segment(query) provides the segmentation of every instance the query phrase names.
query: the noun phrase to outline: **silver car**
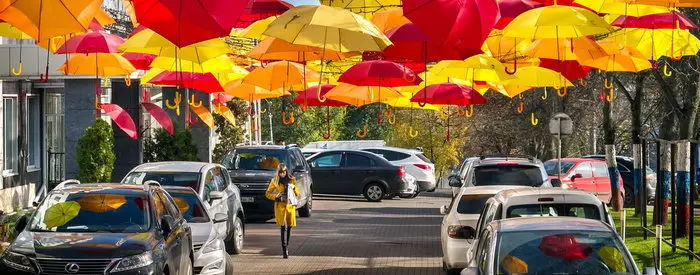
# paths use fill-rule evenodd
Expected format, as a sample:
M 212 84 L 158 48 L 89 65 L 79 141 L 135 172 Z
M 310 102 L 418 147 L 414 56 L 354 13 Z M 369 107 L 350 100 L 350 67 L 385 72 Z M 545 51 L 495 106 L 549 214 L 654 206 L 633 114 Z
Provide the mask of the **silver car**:
M 174 200 L 183 216 L 192 230 L 192 242 L 194 254 L 193 270 L 194 274 L 211 275 L 217 275 L 232 274 L 233 271 L 232 260 L 225 250 L 224 237 L 216 232 L 214 225 L 218 223 L 223 223 L 227 221 L 227 216 L 222 213 L 215 214 L 213 220 L 206 209 L 206 203 L 201 201 L 195 191 L 188 187 L 177 187 L 171 186 L 164 188 Z
M 477 255 L 461 273 L 465 275 L 519 274 L 562 274 L 639 275 L 640 273 L 630 253 L 619 236 L 608 224 L 598 220 L 570 217 L 543 218 L 531 217 L 492 221 L 484 230 L 483 236 L 477 244 Z M 654 269 L 645 269 L 645 273 L 654 274 Z
M 226 222 L 216 223 L 214 227 L 220 235 L 225 237 L 226 250 L 231 254 L 239 254 L 243 248 L 245 218 L 239 189 L 236 185 L 232 184 L 226 168 L 218 164 L 199 162 L 184 162 L 174 161 L 172 162 L 158 162 L 142 164 L 136 167 L 123 179 L 121 183 L 136 184 L 143 184 L 148 181 L 155 181 L 164 186 L 178 186 L 189 187 L 196 191 L 199 198 L 208 205 L 208 210 L 212 215 L 223 214 L 227 217 Z

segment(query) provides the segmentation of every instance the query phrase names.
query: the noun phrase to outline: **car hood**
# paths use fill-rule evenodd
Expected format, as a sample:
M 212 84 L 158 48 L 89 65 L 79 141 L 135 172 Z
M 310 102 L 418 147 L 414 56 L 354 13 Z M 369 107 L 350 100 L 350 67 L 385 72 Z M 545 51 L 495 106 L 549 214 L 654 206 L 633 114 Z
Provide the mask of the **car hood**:
M 264 184 L 268 184 L 275 175 L 276 175 L 276 171 L 260 170 L 229 170 L 229 174 L 233 182 L 240 183 Z
M 205 223 L 189 223 L 190 227 L 192 231 L 192 238 L 193 244 L 203 244 L 207 242 L 210 238 L 212 239 L 215 237 L 216 233 L 211 222 Z
M 35 255 L 42 258 L 65 258 L 67 257 L 76 259 L 85 258 L 119 258 L 142 253 L 153 249 L 158 243 L 153 233 L 149 232 L 137 233 L 64 233 L 23 231 L 16 239 L 10 248 L 14 251 L 28 255 Z

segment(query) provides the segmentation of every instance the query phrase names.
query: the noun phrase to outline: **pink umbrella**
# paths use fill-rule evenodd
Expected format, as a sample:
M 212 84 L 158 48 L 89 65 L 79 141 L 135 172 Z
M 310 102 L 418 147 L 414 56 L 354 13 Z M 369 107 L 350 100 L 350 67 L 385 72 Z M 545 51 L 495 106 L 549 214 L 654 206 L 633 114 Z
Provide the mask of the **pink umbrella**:
M 77 35 L 67 40 L 56 52 L 57 54 L 72 53 L 115 53 L 119 52 L 118 47 L 125 41 L 121 37 L 103 32 L 91 32 L 83 34 Z
M 410 69 L 400 64 L 390 61 L 375 60 L 371 61 L 365 61 L 352 66 L 341 75 L 338 81 L 351 84 L 358 86 L 370 86 L 393 87 L 418 85 L 422 80 Z
M 331 99 L 328 99 L 322 102 L 318 100 L 317 95 L 318 86 L 313 86 L 300 93 L 293 99 L 292 103 L 295 104 L 305 106 L 331 106 L 333 107 L 346 106 L 349 104 Z M 321 86 L 321 97 L 325 99 L 325 94 L 336 86 L 328 83 Z
M 253 0 L 244 10 L 243 14 L 239 18 L 239 19 L 234 28 L 244 28 L 256 21 L 272 16 L 280 15 L 294 6 L 284 1 L 278 0 Z
M 694 29 L 698 27 L 695 24 L 681 12 L 673 11 L 674 12 L 647 15 L 639 17 L 627 16 L 619 16 L 611 25 L 616 27 L 633 28 L 660 29 L 673 29 L 677 28 L 684 29 Z
M 440 83 L 427 86 L 428 87 L 422 89 L 411 98 L 411 102 L 425 102 L 430 104 L 443 105 L 455 105 L 466 106 L 476 104 L 486 104 L 486 99 L 472 88 L 464 85 L 452 83 Z
M 544 6 L 542 3 L 529 0 L 499 0 L 498 5 L 500 12 L 501 16 L 496 24 L 495 28 L 501 30 L 506 26 L 516 17 L 526 11 L 532 9 Z
M 126 52 L 128 53 L 123 53 L 122 56 L 128 60 L 136 69 L 141 70 L 149 70 L 151 62 L 157 57 L 155 55 L 139 53 L 134 53 Z
M 157 105 L 152 103 L 144 102 L 141 104 L 161 126 L 163 128 L 167 131 L 172 135 L 174 133 L 174 129 L 172 121 L 170 117 L 167 112 Z
M 453 48 L 442 48 L 440 43 L 431 42 L 428 37 L 424 34 L 416 24 L 412 23 L 408 23 L 391 30 L 385 34 L 394 44 L 384 49 L 383 53 L 385 57 L 400 58 L 422 63 L 431 62 L 442 60 L 446 60 L 461 59 L 458 51 Z
M 130 115 L 124 110 L 119 106 L 115 104 L 101 104 L 102 108 L 105 112 L 117 125 L 121 129 L 130 137 L 135 140 L 138 139 L 138 133 L 134 122 Z
M 220 83 L 213 74 L 209 73 L 181 72 L 163 71 L 150 80 L 149 83 L 159 85 L 179 86 L 180 87 L 195 89 L 203 92 L 212 93 L 223 92 L 224 90 Z
M 234 96 L 223 94 L 217 94 L 215 100 L 216 101 L 222 104 L 225 104 L 229 102 L 235 98 Z

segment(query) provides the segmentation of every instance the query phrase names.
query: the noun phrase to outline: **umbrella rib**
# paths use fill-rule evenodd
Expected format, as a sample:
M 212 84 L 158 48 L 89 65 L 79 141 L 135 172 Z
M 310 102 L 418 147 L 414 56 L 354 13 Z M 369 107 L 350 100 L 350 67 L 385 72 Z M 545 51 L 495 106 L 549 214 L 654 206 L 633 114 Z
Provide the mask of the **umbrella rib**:
M 70 10 L 65 4 L 63 1 L 59 1 L 61 4 L 68 12 L 71 16 L 72 17 L 76 20 L 76 22 L 80 23 L 80 22 L 76 16 L 71 12 L 70 11 Z M 40 18 L 39 16 L 40 24 L 38 25 L 41 25 L 42 18 L 41 14 L 41 10 L 40 13 Z M 43 9 L 43 0 L 41 6 L 40 10 Z M 83 30 L 87 30 L 87 28 L 81 25 L 83 27 Z

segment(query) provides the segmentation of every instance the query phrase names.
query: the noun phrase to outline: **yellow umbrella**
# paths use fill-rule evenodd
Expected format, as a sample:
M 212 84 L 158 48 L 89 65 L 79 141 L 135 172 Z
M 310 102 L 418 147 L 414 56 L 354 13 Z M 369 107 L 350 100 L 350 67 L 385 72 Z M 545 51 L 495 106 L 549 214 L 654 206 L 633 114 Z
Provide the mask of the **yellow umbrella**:
M 624 0 L 624 2 L 628 2 L 632 3 L 652 5 L 666 7 L 673 7 L 696 8 L 700 8 L 700 3 L 696 0 Z
M 533 57 L 562 60 L 575 60 L 580 61 L 599 58 L 606 56 L 605 50 L 596 43 L 596 41 L 587 37 L 581 37 L 579 38 L 574 38 L 558 39 L 542 39 L 534 41 L 524 52 L 525 55 Z
M 281 88 L 285 90 L 292 89 L 297 89 L 300 87 L 292 87 L 295 85 L 307 83 L 306 81 L 318 81 L 320 78 L 318 73 L 311 69 L 307 68 L 300 64 L 294 62 L 284 61 L 280 61 L 270 63 L 263 67 L 259 67 L 255 69 L 243 79 L 244 83 L 255 85 L 270 90 L 275 90 Z M 305 89 L 309 87 L 301 87 Z
M 400 91 L 402 97 L 392 99 L 381 102 L 396 108 L 405 108 L 424 109 L 429 110 L 438 111 L 442 109 L 440 105 L 427 104 L 421 108 L 417 103 L 409 101 L 414 94 L 415 93 Z
M 161 57 L 169 57 L 192 61 L 197 63 L 201 63 L 205 61 L 231 52 L 228 46 L 225 42 L 218 38 L 204 41 L 195 44 L 180 48 L 162 36 L 149 29 L 145 29 L 129 38 L 118 48 L 125 52 L 129 52 L 151 54 Z
M 550 69 L 539 67 L 527 67 L 519 69 L 514 75 L 518 78 L 517 79 L 509 80 L 503 82 L 503 86 L 522 86 L 530 88 L 535 87 L 549 87 L 560 88 L 573 86 L 573 84 L 560 73 Z
M 47 41 L 53 37 L 75 32 L 83 32 L 88 30 L 89 25 L 100 8 L 103 0 L 0 0 L 0 19 L 12 25 L 31 36 L 38 41 Z
M 653 14 L 666 13 L 670 11 L 667 7 L 663 7 L 637 4 L 631 4 L 616 0 L 577 0 L 573 2 L 589 8 L 597 13 L 606 14 L 624 15 L 638 17 Z
M 663 56 L 671 57 L 676 59 L 684 56 L 697 54 L 700 47 L 700 40 L 687 30 L 673 29 L 643 29 L 629 28 L 625 33 L 606 38 L 598 44 L 609 43 L 620 43 L 638 49 L 646 59 L 655 60 Z M 614 42 L 602 42 L 611 40 Z
M 567 38 L 578 37 L 608 33 L 613 31 L 612 27 L 600 17 L 594 13 L 585 9 L 566 6 L 547 6 L 529 10 L 521 14 L 514 19 L 504 28 L 503 32 L 504 36 L 525 38 L 529 39 L 560 38 Z
M 496 92 L 501 94 L 510 98 L 512 98 L 522 93 L 531 89 L 533 88 L 529 86 L 509 85 L 502 84 L 496 83 L 488 83 L 489 88 Z M 478 90 L 478 92 L 482 94 L 482 95 L 486 92 L 482 92 Z
M 205 73 L 210 72 L 226 72 L 231 70 L 236 64 L 226 55 L 219 56 L 219 57 L 207 60 L 201 63 L 192 61 L 165 57 L 156 57 L 150 65 L 151 68 L 157 68 L 170 71 Z
M 602 43 L 601 45 L 609 55 L 605 57 L 596 59 L 588 60 L 581 63 L 583 65 L 610 72 L 638 72 L 652 68 L 651 64 L 645 56 L 633 47 L 623 45 L 615 43 Z
M 408 23 L 411 23 L 409 19 L 403 16 L 403 8 L 391 8 L 386 10 L 375 13 L 372 17 L 371 20 L 372 23 L 377 26 L 382 33 L 386 33 L 390 30 Z
M 290 94 L 279 89 L 273 91 L 267 90 L 261 87 L 255 85 L 244 83 L 242 79 L 240 79 L 227 83 L 224 87 L 225 94 L 239 98 L 243 100 L 252 101 L 269 98 L 276 98 Z
M 123 195 L 107 194 L 87 194 L 82 197 L 77 201 L 80 205 L 80 208 L 86 210 L 93 212 L 100 213 L 117 209 L 126 203 L 126 199 Z
M 140 82 L 144 84 L 147 83 L 156 76 L 161 73 L 166 71 L 166 70 L 158 68 L 151 68 L 143 74 L 140 78 Z
M 243 38 L 248 38 L 252 39 L 261 40 L 265 39 L 267 36 L 263 35 L 263 32 L 268 28 L 269 24 L 273 22 L 278 16 L 272 16 L 264 19 L 258 20 L 254 22 L 247 27 L 241 30 L 233 29 L 230 35 Z
M 372 18 L 373 14 L 393 8 L 400 7 L 402 6 L 402 0 L 320 0 L 321 4 L 329 6 L 337 7 L 352 11 L 352 12 L 363 15 L 364 17 L 368 19 Z
M 340 83 L 325 94 L 326 98 L 350 104 L 358 107 L 365 105 L 403 97 L 401 93 L 394 89 L 389 87 L 365 86 L 357 86 L 345 83 Z
M 75 201 L 68 201 L 64 202 L 60 202 L 53 205 L 46 210 L 43 221 L 47 228 L 58 227 L 64 225 L 78 215 L 81 208 L 80 204 Z
M 326 60 L 341 60 L 353 56 L 360 55 L 360 52 L 353 52 L 343 53 L 327 49 L 325 51 L 321 48 L 310 46 L 292 44 L 284 40 L 272 37 L 268 37 L 255 46 L 248 55 L 249 57 L 260 60 L 283 60 L 299 62 L 304 62 L 312 60 L 321 60 L 322 58 Z
M 426 71 L 418 74 L 420 78 L 424 80 L 421 84 L 413 86 L 409 86 L 399 87 L 395 88 L 403 94 L 416 94 L 422 89 L 430 85 L 448 82 L 452 83 L 461 84 L 466 86 L 470 86 L 474 89 L 483 94 L 490 88 L 486 85 L 480 84 L 475 84 L 468 80 L 457 78 L 453 78 L 445 76 L 437 75 L 431 71 Z
M 16 39 L 32 39 L 32 37 L 25 33 L 8 23 L 4 22 L 1 22 L 3 23 L 0 23 L 0 36 Z
M 184 214 L 190 207 L 189 203 L 184 199 L 179 197 L 173 197 L 173 199 L 180 212 Z
M 66 75 L 87 75 L 107 77 L 110 76 L 128 76 L 136 70 L 130 62 L 119 54 L 115 53 L 93 53 L 89 54 L 76 54 L 64 63 L 58 70 L 62 72 Z
M 482 46 L 482 50 L 486 53 L 500 60 L 511 59 L 515 57 L 521 58 L 524 57 L 524 51 L 532 44 L 532 40 L 514 37 L 504 37 L 501 30 L 493 29 Z
M 515 79 L 515 77 L 506 73 L 504 65 L 492 57 L 482 54 L 467 58 L 463 61 L 444 60 L 436 64 L 430 71 L 438 75 L 446 77 L 463 79 L 471 81 L 483 81 L 499 83 L 506 80 Z
M 241 79 L 248 75 L 249 71 L 241 67 L 237 66 L 233 66 L 231 70 L 229 71 L 216 72 L 214 73 L 213 74 L 222 86 L 222 87 L 228 83 L 229 83 L 235 80 Z

